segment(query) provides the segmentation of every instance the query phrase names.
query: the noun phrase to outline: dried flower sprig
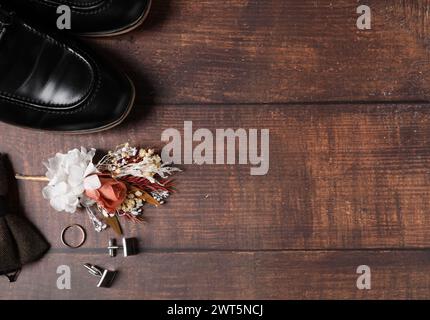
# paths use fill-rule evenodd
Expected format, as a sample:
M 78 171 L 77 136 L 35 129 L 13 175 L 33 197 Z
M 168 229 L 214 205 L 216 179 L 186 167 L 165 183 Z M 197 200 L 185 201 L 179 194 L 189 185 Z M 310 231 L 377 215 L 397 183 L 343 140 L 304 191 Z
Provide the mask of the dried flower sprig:
M 128 143 L 116 147 L 118 148 L 114 151 L 111 151 L 98 163 L 97 168 L 102 172 L 110 172 L 114 177 L 119 178 L 128 176 L 139 177 L 147 179 L 154 184 L 157 180 L 153 177 L 158 176 L 162 178 L 166 178 L 175 172 L 180 171 L 181 170 L 168 164 L 163 164 L 160 156 L 154 153 L 154 150 L 150 149 L 138 149 L 134 147 L 130 147 Z

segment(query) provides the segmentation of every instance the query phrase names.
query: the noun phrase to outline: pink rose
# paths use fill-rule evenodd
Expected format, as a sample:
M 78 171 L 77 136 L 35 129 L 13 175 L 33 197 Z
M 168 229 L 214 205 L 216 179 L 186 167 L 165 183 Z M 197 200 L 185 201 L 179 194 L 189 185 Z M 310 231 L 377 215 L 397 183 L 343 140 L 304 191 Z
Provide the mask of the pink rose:
M 124 183 L 111 178 L 98 177 L 100 178 L 101 186 L 98 190 L 86 190 L 85 195 L 89 198 L 97 202 L 97 204 L 106 210 L 107 212 L 112 213 L 116 211 L 118 207 L 122 204 L 126 197 L 127 192 L 127 188 Z

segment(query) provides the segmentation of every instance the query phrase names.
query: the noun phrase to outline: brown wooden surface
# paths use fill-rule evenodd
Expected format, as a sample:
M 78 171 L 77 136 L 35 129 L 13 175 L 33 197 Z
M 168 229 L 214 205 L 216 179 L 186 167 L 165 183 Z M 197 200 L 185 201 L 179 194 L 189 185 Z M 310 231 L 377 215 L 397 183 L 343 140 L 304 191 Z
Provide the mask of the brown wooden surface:
M 352 0 L 330 1 L 220 1 L 158 0 L 145 27 L 122 37 L 91 41 L 127 69 L 135 80 L 139 101 L 129 119 L 121 126 L 110 131 L 92 135 L 70 136 L 29 131 L 0 124 L 1 151 L 9 154 L 16 171 L 25 174 L 44 174 L 42 160 L 81 145 L 106 150 L 126 141 L 146 146 L 162 147 L 161 134 L 167 128 L 183 129 L 184 121 L 193 121 L 194 128 L 270 129 L 270 170 L 267 176 L 250 176 L 250 165 L 183 165 L 184 172 L 177 176 L 178 193 L 163 208 L 146 210 L 147 222 L 143 225 L 124 225 L 128 236 L 138 236 L 143 253 L 128 259 L 107 257 L 105 248 L 112 233 L 95 234 L 84 214 L 72 215 L 55 212 L 41 196 L 42 183 L 19 182 L 24 211 L 46 236 L 53 247 L 45 259 L 25 269 L 18 283 L 10 285 L 4 280 L 0 281 L 0 298 L 70 298 L 74 299 L 123 298 L 155 299 L 160 298 L 257 298 L 262 299 L 339 298 L 429 298 L 430 262 L 426 249 L 430 248 L 430 113 L 428 103 L 429 49 L 427 41 L 429 1 L 367 1 L 373 11 L 373 31 L 358 31 L 355 25 L 357 2 Z M 113 289 L 96 291 L 95 282 L 81 266 L 86 261 L 121 270 L 121 275 Z M 61 245 L 59 235 L 63 226 L 78 222 L 89 230 L 89 239 L 82 249 L 70 252 Z M 363 264 L 372 267 L 372 291 L 361 291 L 356 288 L 356 267 Z M 72 266 L 72 290 L 56 290 L 57 267 L 63 264 Z
M 20 293 L 20 298 L 33 299 L 213 299 L 364 299 L 428 298 L 430 255 L 425 252 L 419 251 L 397 252 L 393 251 L 351 252 L 298 251 L 294 252 L 203 252 L 143 253 L 140 257 L 120 258 L 112 258 L 99 254 L 87 254 L 84 249 L 84 254 L 51 253 L 44 262 L 28 267 L 21 273 L 19 282 L 11 285 L 2 283 L 2 298 L 9 299 L 16 298 L 16 292 Z M 113 289 L 96 288 L 97 278 L 91 277 L 81 264 L 89 260 L 111 268 L 120 270 Z M 357 278 L 356 269 L 360 264 L 368 264 L 372 266 L 372 290 L 357 290 L 356 285 Z M 69 265 L 72 269 L 72 290 L 57 290 L 56 285 L 57 278 L 56 267 L 64 264 Z
M 301 0 L 252 0 L 248 1 L 238 0 L 223 1 L 205 0 L 157 0 L 145 28 L 116 39 L 108 39 L 97 42 L 112 56 L 136 79 L 141 94 L 138 100 L 165 103 L 275 103 L 313 101 L 368 101 L 429 100 L 428 86 L 430 71 L 428 52 L 428 1 L 376 0 L 365 1 L 373 10 L 373 31 L 359 31 L 356 26 L 356 9 L 359 4 L 356 0 L 319 1 Z

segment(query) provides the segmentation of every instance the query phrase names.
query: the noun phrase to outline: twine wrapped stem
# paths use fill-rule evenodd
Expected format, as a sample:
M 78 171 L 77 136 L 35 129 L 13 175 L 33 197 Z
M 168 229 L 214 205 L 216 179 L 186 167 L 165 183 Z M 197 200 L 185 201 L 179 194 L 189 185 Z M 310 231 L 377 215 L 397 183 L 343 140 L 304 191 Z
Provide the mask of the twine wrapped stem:
M 27 175 L 15 174 L 15 178 L 18 180 L 32 181 L 37 182 L 49 182 L 49 179 L 45 176 L 39 176 Z

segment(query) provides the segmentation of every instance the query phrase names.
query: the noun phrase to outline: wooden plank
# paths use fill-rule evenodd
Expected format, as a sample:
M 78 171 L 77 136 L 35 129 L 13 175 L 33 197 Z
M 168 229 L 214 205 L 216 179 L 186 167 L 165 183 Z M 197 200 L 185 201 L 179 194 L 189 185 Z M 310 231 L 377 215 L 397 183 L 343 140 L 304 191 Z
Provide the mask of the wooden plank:
M 161 134 L 167 128 L 177 128 L 182 134 L 184 121 L 193 121 L 194 130 L 205 127 L 214 132 L 218 128 L 270 129 L 270 170 L 266 176 L 250 176 L 250 165 L 184 165 L 185 172 L 178 175 L 177 186 L 180 192 L 170 200 L 168 204 L 158 209 L 148 208 L 146 212 L 147 221 L 146 225 L 127 225 L 127 235 L 138 235 L 145 249 L 220 249 L 233 250 L 363 248 L 422 248 L 430 246 L 430 181 L 429 177 L 430 167 L 430 112 L 427 106 L 389 105 L 370 106 L 358 105 L 306 106 L 248 106 L 208 106 L 197 108 L 193 106 L 162 106 L 150 111 L 137 107 L 128 121 L 117 129 L 93 135 L 71 136 L 28 131 L 0 124 L 2 151 L 9 153 L 17 171 L 26 174 L 43 174 L 42 161 L 60 151 L 65 151 L 81 145 L 106 150 L 126 141 L 147 146 L 162 147 Z M 48 237 L 54 247 L 60 247 L 59 234 L 64 225 L 74 222 L 83 223 L 90 230 L 85 214 L 73 215 L 55 212 L 41 196 L 42 183 L 19 182 L 23 205 L 28 214 Z M 111 232 L 100 235 L 90 233 L 88 247 L 99 248 L 105 247 Z
M 372 10 L 372 31 L 359 31 L 356 26 L 358 1 L 354 0 L 283 1 L 277 0 L 233 0 L 226 2 L 211 0 L 194 1 L 188 0 L 167 1 L 154 1 L 154 8 L 145 27 L 121 37 L 94 41 L 97 47 L 131 74 L 137 85 L 139 101 L 147 103 L 273 103 L 321 101 L 403 101 L 428 100 L 430 68 L 428 57 L 428 0 L 415 1 L 393 0 L 370 0 L 365 2 Z
M 86 300 L 113 299 L 430 299 L 430 255 L 423 251 L 398 251 L 308 252 L 298 251 L 296 252 L 211 252 L 143 253 L 137 257 L 113 259 L 99 254 L 83 253 L 72 254 L 52 253 L 40 262 L 24 269 L 17 283 L 8 284 L 6 279 L 0 278 L 0 298 L 5 299 L 82 299 Z M 96 288 L 97 278 L 91 276 L 81 265 L 86 262 L 90 262 L 121 271 L 112 289 Z M 371 290 L 358 290 L 356 284 L 358 276 L 357 267 L 364 264 L 369 266 L 371 271 Z M 56 284 L 59 275 L 56 271 L 59 265 L 68 265 L 71 269 L 71 290 L 58 290 Z

